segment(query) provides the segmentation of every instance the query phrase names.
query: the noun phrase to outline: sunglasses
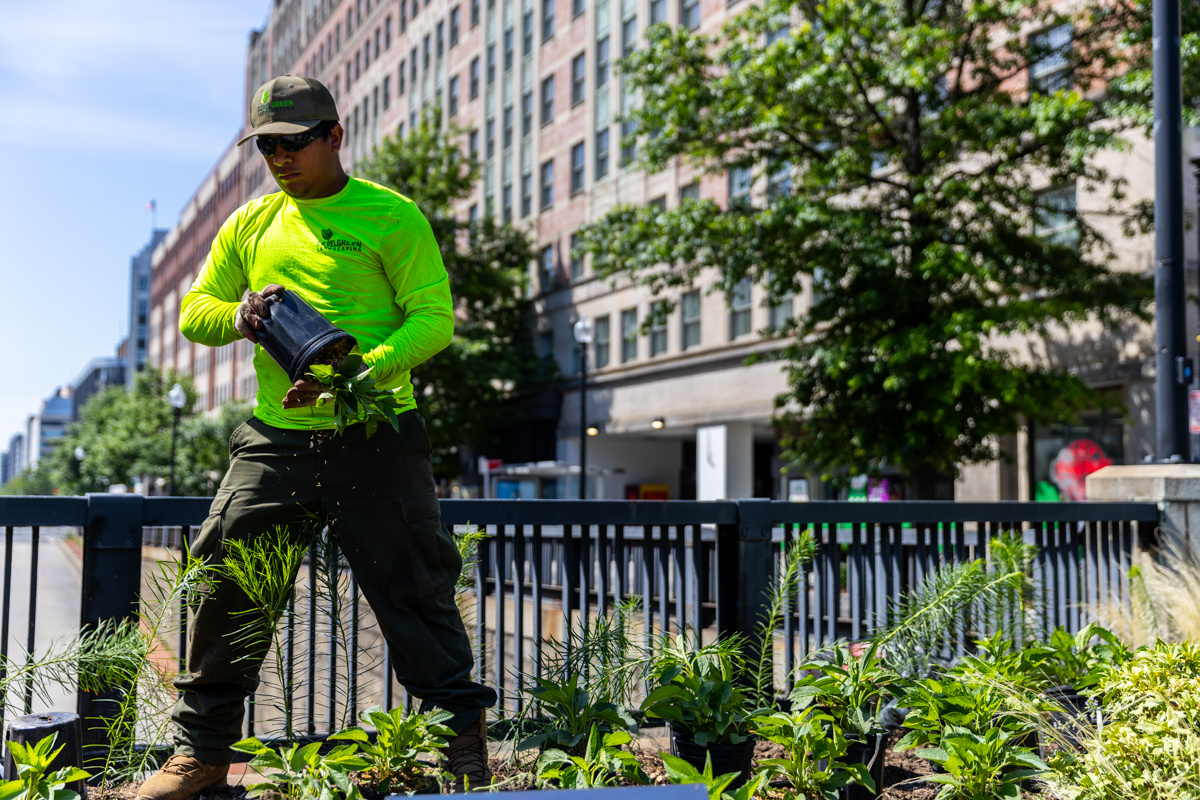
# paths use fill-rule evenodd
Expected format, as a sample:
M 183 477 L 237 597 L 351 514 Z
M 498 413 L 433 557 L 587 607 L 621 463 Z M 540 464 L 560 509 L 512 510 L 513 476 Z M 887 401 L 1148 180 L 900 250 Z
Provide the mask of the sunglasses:
M 255 144 L 262 155 L 269 158 L 275 155 L 277 146 L 282 146 L 286 152 L 297 152 L 303 149 L 315 140 L 327 134 L 328 130 L 321 126 L 317 126 L 310 130 L 297 134 L 277 136 L 258 136 L 255 140 Z

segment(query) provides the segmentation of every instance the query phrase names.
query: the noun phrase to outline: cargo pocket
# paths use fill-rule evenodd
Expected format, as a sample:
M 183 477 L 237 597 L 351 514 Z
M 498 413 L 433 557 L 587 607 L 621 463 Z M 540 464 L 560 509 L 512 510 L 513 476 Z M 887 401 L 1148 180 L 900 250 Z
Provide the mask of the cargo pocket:
M 403 522 L 403 532 L 407 569 L 401 568 L 401 588 L 411 592 L 414 598 L 423 598 L 440 595 L 453 591 L 463 563 L 452 538 L 441 522 L 439 505 L 434 492 L 425 492 L 400 499 Z

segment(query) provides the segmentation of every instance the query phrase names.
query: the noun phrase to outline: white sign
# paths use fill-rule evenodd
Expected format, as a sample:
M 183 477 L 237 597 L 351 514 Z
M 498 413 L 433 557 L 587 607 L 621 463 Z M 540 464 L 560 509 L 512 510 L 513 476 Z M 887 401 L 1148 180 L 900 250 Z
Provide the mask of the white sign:
M 1190 432 L 1196 434 L 1200 434 L 1200 391 L 1190 391 L 1188 397 L 1188 406 L 1189 428 Z

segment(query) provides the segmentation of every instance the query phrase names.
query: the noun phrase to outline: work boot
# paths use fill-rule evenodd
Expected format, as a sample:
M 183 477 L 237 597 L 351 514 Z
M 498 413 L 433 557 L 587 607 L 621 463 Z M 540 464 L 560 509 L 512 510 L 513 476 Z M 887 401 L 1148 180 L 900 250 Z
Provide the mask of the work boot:
M 190 800 L 207 790 L 225 786 L 229 770 L 229 764 L 219 765 L 206 764 L 190 756 L 175 753 L 167 761 L 160 770 L 144 782 L 138 791 L 137 800 Z
M 448 762 L 447 769 L 456 779 L 451 791 L 458 793 L 473 789 L 490 785 L 492 777 L 488 764 L 486 717 L 486 710 L 481 710 L 478 721 L 462 731 L 448 742 L 445 751 Z

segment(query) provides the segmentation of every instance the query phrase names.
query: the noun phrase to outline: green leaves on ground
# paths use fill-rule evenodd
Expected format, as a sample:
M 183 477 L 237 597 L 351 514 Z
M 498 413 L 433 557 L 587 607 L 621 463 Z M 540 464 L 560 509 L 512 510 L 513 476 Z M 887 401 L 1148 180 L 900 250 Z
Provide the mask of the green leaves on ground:
M 394 794 L 425 790 L 434 783 L 435 777 L 431 772 L 431 764 L 421 760 L 420 756 L 428 756 L 434 764 L 441 759 L 446 743 L 456 734 L 446 725 L 453 715 L 448 711 L 438 711 L 422 714 L 406 714 L 400 707 L 386 711 L 379 705 L 360 713 L 360 721 L 375 728 L 376 736 L 373 741 L 363 728 L 355 726 L 331 735 L 329 741 L 350 741 L 356 743 L 367 764 L 358 775 L 358 781 L 377 793 Z
M 66 745 L 54 749 L 58 734 L 53 734 L 31 745 L 14 740 L 7 741 L 5 745 L 17 769 L 17 779 L 0 783 L 0 800 L 78 800 L 79 796 L 77 792 L 65 788 L 66 784 L 91 778 L 89 773 L 77 767 L 63 767 L 50 773 L 52 763 Z
M 647 785 L 651 782 L 633 754 L 621 748 L 632 741 L 632 737 L 628 731 L 615 731 L 601 735 L 598 724 L 593 724 L 590 728 L 586 744 L 581 754 L 575 755 L 556 749 L 546 750 L 537 761 L 538 785 L 549 783 L 564 789 L 579 789 L 625 785 Z
M 305 745 L 293 744 L 278 751 L 271 749 L 256 738 L 248 738 L 231 745 L 233 750 L 253 755 L 248 766 L 259 771 L 270 770 L 264 781 L 248 786 L 247 796 L 253 798 L 269 793 L 287 800 L 331 800 L 339 796 L 345 800 L 361 800 L 362 795 L 358 787 L 351 778 L 351 773 L 365 768 L 368 762 L 359 755 L 355 744 L 340 745 L 325 753 L 321 753 L 322 742 L 315 742 Z
M 334 410 L 334 420 L 337 433 L 341 435 L 349 425 L 364 423 L 367 439 L 373 435 L 381 421 L 387 423 L 398 432 L 399 426 L 396 401 L 391 391 L 377 388 L 370 367 L 364 367 L 361 351 L 356 345 L 339 365 L 312 364 L 306 377 L 319 382 L 324 388 L 314 403 L 319 407 L 332 402 Z

